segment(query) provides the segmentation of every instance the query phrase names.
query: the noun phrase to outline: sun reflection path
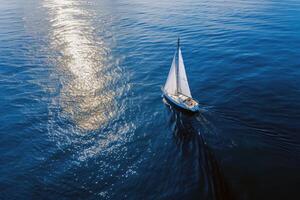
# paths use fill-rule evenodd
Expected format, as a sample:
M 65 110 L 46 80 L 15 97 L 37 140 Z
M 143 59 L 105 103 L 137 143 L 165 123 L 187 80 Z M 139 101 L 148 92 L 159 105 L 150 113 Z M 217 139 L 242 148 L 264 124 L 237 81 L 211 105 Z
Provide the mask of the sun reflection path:
M 108 120 L 115 115 L 114 102 L 115 92 L 109 88 L 116 78 L 120 75 L 110 69 L 111 65 L 107 64 L 107 57 L 109 50 L 99 38 L 94 36 L 94 29 L 91 23 L 92 12 L 88 12 L 77 2 L 73 0 L 45 0 L 44 5 L 49 12 L 50 24 L 50 36 L 52 48 L 60 53 L 59 58 L 55 58 L 58 66 L 58 72 L 61 76 L 61 87 L 59 98 L 59 104 L 62 109 L 62 113 L 70 117 L 81 129 L 88 130 L 93 130 L 98 128 Z

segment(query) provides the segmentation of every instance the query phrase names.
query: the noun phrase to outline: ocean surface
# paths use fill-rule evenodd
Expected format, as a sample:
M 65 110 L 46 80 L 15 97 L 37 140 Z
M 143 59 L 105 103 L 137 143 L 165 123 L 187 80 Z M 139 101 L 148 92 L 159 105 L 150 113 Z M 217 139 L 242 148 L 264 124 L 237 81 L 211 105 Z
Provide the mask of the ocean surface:
M 183 0 L 25 0 L 0 0 L 0 192 L 0 200 L 31 199 L 50 199 L 119 200 L 124 199 L 139 200 L 240 199 L 244 200 L 289 199 L 300 199 L 300 0 Z M 179 35 L 192 95 L 201 105 L 201 112 L 193 115 L 181 112 L 164 103 L 160 87 L 165 83 L 176 45 Z

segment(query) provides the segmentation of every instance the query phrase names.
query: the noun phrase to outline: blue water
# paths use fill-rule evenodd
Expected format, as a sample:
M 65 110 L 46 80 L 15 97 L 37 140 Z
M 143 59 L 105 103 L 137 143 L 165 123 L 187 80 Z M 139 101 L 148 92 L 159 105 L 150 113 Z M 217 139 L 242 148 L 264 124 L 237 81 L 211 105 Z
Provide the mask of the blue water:
M 120 0 L 116 1 L 104 0 L 12 0 L 1 2 L 0 9 L 0 199 L 246 199 L 300 199 L 300 171 L 300 2 L 296 0 L 248 0 L 177 1 L 163 0 Z M 165 82 L 179 35 L 181 39 L 182 49 L 192 94 L 200 102 L 201 112 L 194 115 L 183 113 L 163 103 L 160 88 Z

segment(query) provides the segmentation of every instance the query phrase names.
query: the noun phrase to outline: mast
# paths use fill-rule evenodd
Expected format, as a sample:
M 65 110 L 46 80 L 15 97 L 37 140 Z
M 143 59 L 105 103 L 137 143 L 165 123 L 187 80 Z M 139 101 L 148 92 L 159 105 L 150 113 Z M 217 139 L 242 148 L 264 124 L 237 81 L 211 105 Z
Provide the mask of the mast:
M 178 36 L 177 47 L 177 61 L 175 62 L 176 70 L 175 69 L 176 73 L 176 94 L 178 94 L 180 90 L 180 86 L 179 73 L 179 51 L 180 43 L 180 39 Z

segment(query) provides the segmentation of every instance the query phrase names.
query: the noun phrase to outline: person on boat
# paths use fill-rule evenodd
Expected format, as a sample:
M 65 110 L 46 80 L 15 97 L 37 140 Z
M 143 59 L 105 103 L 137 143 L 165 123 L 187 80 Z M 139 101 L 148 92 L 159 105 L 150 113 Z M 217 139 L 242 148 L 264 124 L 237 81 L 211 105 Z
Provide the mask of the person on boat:
M 189 97 L 184 101 L 187 102 L 187 105 L 191 106 L 195 105 L 194 104 L 193 100 Z

